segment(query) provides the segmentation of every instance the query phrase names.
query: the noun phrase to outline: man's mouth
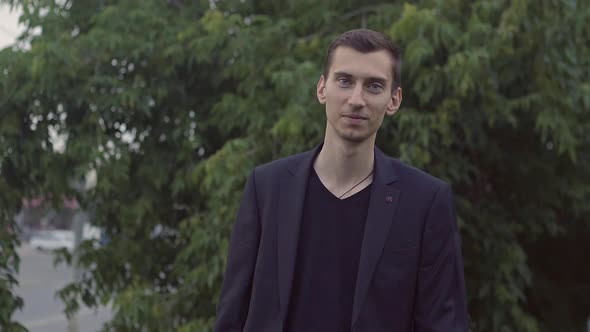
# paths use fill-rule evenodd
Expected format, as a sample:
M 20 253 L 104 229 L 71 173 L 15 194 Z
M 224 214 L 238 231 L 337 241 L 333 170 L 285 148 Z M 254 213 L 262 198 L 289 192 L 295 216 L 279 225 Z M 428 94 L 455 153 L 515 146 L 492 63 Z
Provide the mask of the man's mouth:
M 360 115 L 350 114 L 346 114 L 342 116 L 354 119 L 366 119 L 368 118 Z

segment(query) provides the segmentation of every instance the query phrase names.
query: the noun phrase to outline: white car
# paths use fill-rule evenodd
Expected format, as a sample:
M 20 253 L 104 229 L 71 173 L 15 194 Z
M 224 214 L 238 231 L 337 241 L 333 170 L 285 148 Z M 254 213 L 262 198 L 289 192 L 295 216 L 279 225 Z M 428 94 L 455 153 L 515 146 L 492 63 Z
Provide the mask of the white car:
M 31 247 L 40 250 L 47 251 L 59 249 L 64 248 L 69 251 L 73 251 L 74 247 L 74 233 L 71 231 L 48 231 L 36 234 L 31 237 L 29 242 Z

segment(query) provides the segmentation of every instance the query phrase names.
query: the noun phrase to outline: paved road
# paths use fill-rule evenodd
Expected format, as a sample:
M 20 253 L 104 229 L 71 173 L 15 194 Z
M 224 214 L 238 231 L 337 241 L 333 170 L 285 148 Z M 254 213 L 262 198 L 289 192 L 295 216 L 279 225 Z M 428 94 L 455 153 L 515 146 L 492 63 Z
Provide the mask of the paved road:
M 67 319 L 63 312 L 64 306 L 59 299 L 55 296 L 56 292 L 72 280 L 73 271 L 63 265 L 53 268 L 53 255 L 35 250 L 24 244 L 18 251 L 21 259 L 19 278 L 20 285 L 15 292 L 24 299 L 24 309 L 14 314 L 14 318 L 32 332 L 67 332 Z M 106 308 L 96 312 L 87 308 L 82 308 L 78 314 L 79 332 L 94 332 L 100 330 L 103 322 L 107 321 L 112 316 Z

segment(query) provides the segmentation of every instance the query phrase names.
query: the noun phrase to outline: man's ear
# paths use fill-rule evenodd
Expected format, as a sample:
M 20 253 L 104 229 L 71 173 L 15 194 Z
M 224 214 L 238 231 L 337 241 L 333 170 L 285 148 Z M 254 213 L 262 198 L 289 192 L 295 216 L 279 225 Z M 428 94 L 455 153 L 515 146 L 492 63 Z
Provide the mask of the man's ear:
M 397 87 L 393 93 L 391 98 L 386 109 L 386 114 L 390 116 L 396 113 L 399 109 L 401 105 L 402 99 L 402 91 L 401 87 Z
M 326 102 L 326 81 L 324 75 L 321 75 L 319 80 L 317 84 L 317 88 L 316 92 L 318 100 L 320 104 L 325 104 Z

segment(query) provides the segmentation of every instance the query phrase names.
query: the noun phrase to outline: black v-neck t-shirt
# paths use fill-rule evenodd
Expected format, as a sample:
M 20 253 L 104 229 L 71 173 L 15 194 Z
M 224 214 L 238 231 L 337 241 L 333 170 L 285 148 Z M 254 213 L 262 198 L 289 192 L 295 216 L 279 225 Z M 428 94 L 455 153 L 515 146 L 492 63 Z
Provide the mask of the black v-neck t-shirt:
M 341 200 L 335 196 L 323 185 L 313 168 L 310 173 L 304 204 L 291 297 L 285 328 L 287 332 L 339 332 L 350 331 L 352 315 L 352 308 L 362 243 L 370 196 L 370 185 L 350 197 Z

